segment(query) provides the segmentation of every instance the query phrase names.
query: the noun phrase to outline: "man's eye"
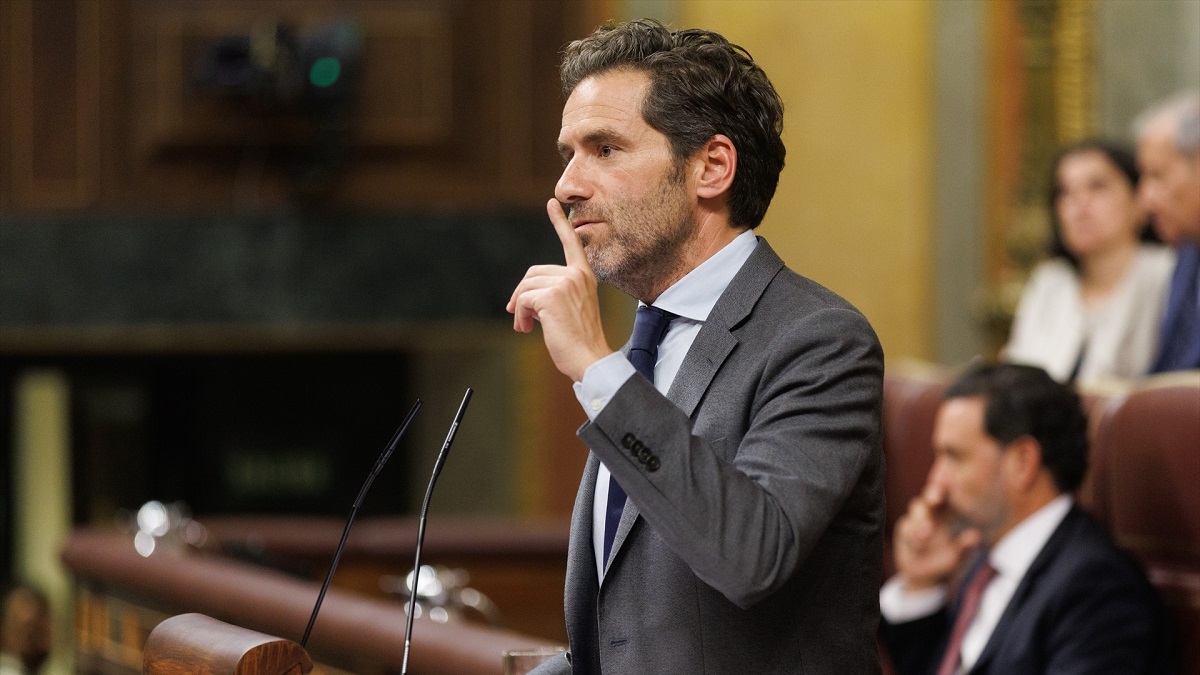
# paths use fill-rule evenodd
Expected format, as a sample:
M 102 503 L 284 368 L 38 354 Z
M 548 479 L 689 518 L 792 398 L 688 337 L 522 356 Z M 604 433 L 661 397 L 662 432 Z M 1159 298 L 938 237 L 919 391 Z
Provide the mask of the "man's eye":
M 604 145 L 605 146 L 600 146 L 599 151 L 600 156 L 604 157 L 608 157 L 612 155 L 613 150 L 612 146 Z

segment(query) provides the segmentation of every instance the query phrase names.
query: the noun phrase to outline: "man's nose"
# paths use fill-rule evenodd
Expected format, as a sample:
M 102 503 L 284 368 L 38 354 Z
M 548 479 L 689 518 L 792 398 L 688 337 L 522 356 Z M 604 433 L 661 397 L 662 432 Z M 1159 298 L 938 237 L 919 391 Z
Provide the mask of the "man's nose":
M 935 459 L 927 479 L 925 490 L 930 493 L 926 497 L 931 497 L 944 498 L 948 491 L 947 476 L 944 466 L 944 464 L 940 458 Z
M 555 196 L 561 203 L 573 203 L 591 198 L 591 188 L 579 161 L 574 157 L 564 168 L 555 188 Z

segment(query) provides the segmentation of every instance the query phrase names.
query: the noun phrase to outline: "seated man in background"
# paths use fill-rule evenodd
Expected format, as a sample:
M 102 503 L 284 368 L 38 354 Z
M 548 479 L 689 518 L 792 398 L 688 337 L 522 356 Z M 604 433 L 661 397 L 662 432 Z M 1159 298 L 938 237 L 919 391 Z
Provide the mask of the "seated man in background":
M 896 525 L 893 550 L 898 574 L 886 583 L 880 594 L 884 640 L 899 674 L 991 673 L 1013 675 L 1028 673 L 1170 673 L 1171 653 L 1162 605 L 1137 562 L 1114 546 L 1103 526 L 1074 504 L 1073 496 L 1087 469 L 1087 422 L 1076 393 L 1036 367 L 1006 364 L 977 367 L 948 388 L 937 415 L 934 433 L 935 460 L 924 489 Z M 960 580 L 958 593 L 950 594 L 953 580 Z
M 34 675 L 49 655 L 51 640 L 50 612 L 48 601 L 44 594 L 30 587 L 17 585 L 5 593 L 0 604 L 0 675 Z
M 1139 199 L 1150 214 L 1159 237 L 1176 248 L 1177 259 L 1168 294 L 1158 353 L 1150 372 L 1161 372 L 1200 368 L 1200 92 L 1190 92 L 1151 107 L 1139 117 L 1135 123 L 1142 180 L 1139 186 Z

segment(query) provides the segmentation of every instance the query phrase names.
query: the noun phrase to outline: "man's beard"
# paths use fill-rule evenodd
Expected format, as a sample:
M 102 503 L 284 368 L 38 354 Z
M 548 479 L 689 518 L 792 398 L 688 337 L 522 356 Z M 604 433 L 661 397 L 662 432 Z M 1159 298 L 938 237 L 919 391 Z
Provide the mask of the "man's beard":
M 599 238 L 583 233 L 581 240 L 588 261 L 597 280 L 619 289 L 643 301 L 661 291 L 660 284 L 679 277 L 684 260 L 686 244 L 695 234 L 694 217 L 686 198 L 682 166 L 674 168 L 659 184 L 658 190 L 639 199 L 603 206 L 586 201 L 571 205 L 569 217 L 605 222 L 608 226 L 604 236 Z

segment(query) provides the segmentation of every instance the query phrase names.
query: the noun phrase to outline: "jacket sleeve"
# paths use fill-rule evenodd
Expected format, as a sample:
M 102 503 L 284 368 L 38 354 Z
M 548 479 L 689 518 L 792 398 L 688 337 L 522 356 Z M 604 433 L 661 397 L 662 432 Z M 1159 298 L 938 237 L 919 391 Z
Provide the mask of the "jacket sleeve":
M 713 438 L 694 434 L 692 420 L 639 374 L 628 380 L 594 421 L 583 426 L 579 435 L 615 476 L 654 531 L 705 582 L 740 607 L 748 608 L 785 584 L 833 522 L 872 457 L 880 452 L 879 412 L 882 393 L 882 350 L 863 315 L 845 308 L 824 308 L 786 324 L 771 337 L 764 353 L 736 363 L 752 371 L 727 376 L 747 387 L 743 392 L 713 385 L 704 406 L 719 406 L 730 415 L 745 414 L 743 437 Z
M 934 672 L 945 650 L 949 632 L 948 610 L 943 609 L 935 614 L 911 621 L 892 624 L 883 619 L 880 626 L 880 637 L 897 675 L 926 675 Z

